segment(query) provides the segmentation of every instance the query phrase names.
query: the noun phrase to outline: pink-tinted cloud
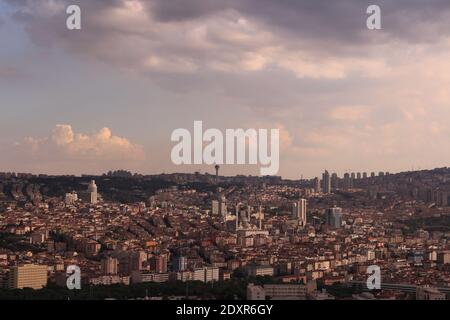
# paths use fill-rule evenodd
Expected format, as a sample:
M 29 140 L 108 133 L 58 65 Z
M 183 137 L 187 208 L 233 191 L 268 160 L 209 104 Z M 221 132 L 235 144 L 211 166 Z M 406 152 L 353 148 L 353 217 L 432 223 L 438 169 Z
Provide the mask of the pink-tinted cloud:
M 89 134 L 75 132 L 70 124 L 57 124 L 51 134 L 45 137 L 26 137 L 22 141 L 15 143 L 13 148 L 9 152 L 26 165 L 34 162 L 37 167 L 57 164 L 56 168 L 47 167 L 47 172 L 61 171 L 59 168 L 69 168 L 74 165 L 70 173 L 93 172 L 98 172 L 99 168 L 116 168 L 139 165 L 146 159 L 145 155 L 144 148 L 138 144 L 133 143 L 129 139 L 112 134 L 110 129 L 105 127 L 96 132 Z

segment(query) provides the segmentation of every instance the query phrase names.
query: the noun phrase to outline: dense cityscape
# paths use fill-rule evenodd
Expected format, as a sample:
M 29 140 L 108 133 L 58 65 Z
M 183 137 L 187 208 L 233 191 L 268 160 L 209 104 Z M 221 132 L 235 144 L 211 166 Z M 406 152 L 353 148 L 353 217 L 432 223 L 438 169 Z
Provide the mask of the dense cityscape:
M 381 318 L 399 313 L 399 319 L 425 312 L 429 318 L 450 300 L 450 133 L 450 0 L 409 1 L 221 0 L 0 0 L 0 300 L 1 310 L 31 318 L 43 313 L 47 317 L 128 317 L 133 316 L 193 319 L 237 318 L 287 319 L 307 316 L 309 309 L 314 317 Z
M 450 168 L 398 173 L 346 173 L 341 177 L 327 171 L 315 179 L 285 180 L 280 177 L 220 176 L 220 169 L 217 165 L 213 174 L 168 174 L 145 176 L 121 170 L 98 176 L 55 176 L 8 173 L 0 173 L 0 296 L 20 298 L 175 299 L 244 299 L 345 300 L 400 299 L 445 300 L 450 293 L 450 210 Z M 368 267 L 376 265 L 381 269 L 381 288 L 369 291 L 366 284 Z M 67 268 L 74 265 L 81 269 L 81 290 L 69 290 L 67 286 Z

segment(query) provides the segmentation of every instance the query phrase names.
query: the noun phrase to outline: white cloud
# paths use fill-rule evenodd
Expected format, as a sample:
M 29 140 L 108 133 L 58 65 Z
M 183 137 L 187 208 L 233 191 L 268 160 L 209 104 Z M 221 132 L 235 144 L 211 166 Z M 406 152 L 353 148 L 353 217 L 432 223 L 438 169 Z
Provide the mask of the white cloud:
M 60 16 L 51 0 L 39 3 L 29 0 L 28 6 L 42 6 L 42 10 L 22 20 L 34 40 L 46 45 L 48 41 L 66 50 L 64 54 L 105 62 L 122 78 L 124 69 L 138 73 L 137 82 L 126 82 L 130 89 L 143 95 L 135 105 L 147 104 L 152 82 L 147 86 L 149 79 L 165 86 L 167 93 L 152 94 L 159 117 L 166 119 L 166 127 L 191 125 L 189 116 L 198 115 L 222 123 L 248 122 L 246 127 L 280 128 L 282 174 L 288 176 L 299 171 L 313 175 L 326 168 L 340 170 L 351 168 L 382 170 L 406 169 L 415 163 L 444 165 L 450 156 L 447 123 L 450 116 L 450 39 L 444 34 L 426 32 L 426 41 L 407 41 L 393 32 L 392 25 L 383 32 L 391 32 L 396 37 L 371 37 L 362 29 L 349 25 L 349 30 L 362 30 L 365 39 L 348 37 L 340 28 L 348 20 L 337 18 L 328 26 L 321 25 L 322 20 L 297 19 L 305 10 L 292 11 L 295 23 L 302 22 L 316 28 L 294 28 L 292 33 L 280 32 L 280 24 L 271 24 L 246 10 L 223 9 L 194 19 L 157 19 L 146 5 L 147 1 L 113 1 L 117 6 L 99 5 L 104 1 L 86 1 L 84 6 L 89 14 L 84 15 L 83 32 L 67 34 L 51 16 Z M 70 125 L 58 125 L 50 136 L 42 138 L 30 137 L 20 143 L 20 148 L 28 150 L 30 160 L 43 159 L 59 168 L 61 162 L 73 167 L 94 168 L 97 162 L 107 162 L 112 165 L 129 164 L 143 158 L 143 149 L 125 138 L 115 136 L 106 128 L 92 134 L 75 133 Z M 151 154 L 154 173 L 173 168 L 163 148 L 170 149 L 169 139 L 160 129 L 148 128 L 149 145 L 160 152 Z M 148 114 L 136 107 L 129 117 L 142 118 Z M 332 27 L 334 36 L 323 39 L 318 35 Z M 431 22 L 443 27 L 447 25 L 433 15 Z M 0 78 L 14 71 L 0 67 Z M 283 16 L 267 9 L 270 19 Z M 99 100 L 106 105 L 111 101 L 101 95 Z M 266 5 L 256 8 L 265 11 L 269 1 L 261 1 Z M 172 112 L 182 107 L 190 112 Z M 140 167 L 145 171 L 151 166 L 146 163 Z M 255 121 L 263 121 L 264 126 L 255 126 Z M 145 89 L 141 92 L 137 89 L 143 82 Z M 163 0 L 168 7 L 175 2 Z M 87 79 L 93 80 L 95 75 L 87 74 Z M 332 11 L 317 10 L 322 14 Z M 93 117 L 101 117 L 97 111 Z
M 72 143 L 74 140 L 74 133 L 71 126 L 67 125 L 57 124 L 53 131 L 52 138 L 55 143 L 59 146 L 63 146 Z
M 74 132 L 72 126 L 68 124 L 57 124 L 49 136 L 40 138 L 34 137 L 26 137 L 21 142 L 15 143 L 13 153 L 19 161 L 28 162 L 34 162 L 35 166 L 57 164 L 59 168 L 67 168 L 75 164 L 77 173 L 92 172 L 101 172 L 109 168 L 119 168 L 130 165 L 133 166 L 142 163 L 145 158 L 145 153 L 143 147 L 130 141 L 126 138 L 113 135 L 110 129 L 105 127 L 98 131 L 91 134 L 79 133 Z

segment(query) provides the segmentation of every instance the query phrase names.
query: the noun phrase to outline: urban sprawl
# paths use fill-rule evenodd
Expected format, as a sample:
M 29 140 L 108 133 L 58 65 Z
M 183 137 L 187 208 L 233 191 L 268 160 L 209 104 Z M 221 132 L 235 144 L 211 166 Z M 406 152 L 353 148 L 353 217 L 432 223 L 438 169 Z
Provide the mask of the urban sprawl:
M 342 177 L 326 171 L 316 179 L 286 180 L 279 177 L 221 176 L 217 165 L 215 174 L 166 174 L 147 176 L 121 171 L 110 172 L 101 176 L 54 176 L 10 173 L 0 173 L 0 291 L 4 295 L 29 289 L 37 292 L 51 288 L 67 289 L 67 267 L 74 265 L 80 267 L 82 287 L 92 290 L 155 284 L 161 288 L 180 283 L 183 293 L 178 289 L 163 295 L 169 299 L 216 299 L 224 296 L 202 295 L 192 289 L 198 284 L 217 289 L 228 283 L 239 283 L 245 291 L 233 295 L 238 299 L 359 299 L 407 299 L 444 300 L 450 296 L 450 168 L 398 173 L 347 173 Z M 381 289 L 369 290 L 366 285 L 368 267 L 376 265 L 381 269 Z M 119 296 L 115 298 L 159 299 L 163 297 L 146 291 L 142 296 Z

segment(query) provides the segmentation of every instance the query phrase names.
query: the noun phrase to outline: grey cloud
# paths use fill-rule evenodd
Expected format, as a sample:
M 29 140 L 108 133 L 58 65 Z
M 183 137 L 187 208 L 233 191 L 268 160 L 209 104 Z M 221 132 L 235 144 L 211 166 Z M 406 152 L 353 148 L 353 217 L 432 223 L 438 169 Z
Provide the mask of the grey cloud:
M 159 21 L 172 22 L 199 19 L 227 9 L 232 9 L 263 23 L 275 30 L 289 33 L 293 38 L 313 40 L 320 39 L 333 42 L 365 42 L 370 38 L 365 27 L 366 9 L 370 4 L 378 4 L 382 8 L 384 32 L 392 37 L 412 41 L 431 41 L 426 37 L 437 37 L 450 34 L 450 20 L 448 19 L 450 11 L 450 2 L 446 0 L 379 0 L 375 1 L 363 0 L 341 0 L 337 1 L 319 0 L 203 0 L 148 0 L 140 2 L 148 8 L 153 17 Z M 78 4 L 88 10 L 93 17 L 101 11 L 109 8 L 121 6 L 124 0 L 80 0 L 76 1 L 62 0 L 57 0 L 56 3 L 71 4 Z M 2 0 L 20 9 L 32 6 L 36 6 L 37 2 L 28 0 Z M 27 13 L 23 18 L 30 19 L 31 15 Z
M 223 10 L 230 8 L 231 2 L 227 0 L 191 0 L 187 1 L 183 0 L 170 0 L 168 1 L 149 1 L 147 4 L 153 15 L 156 18 L 160 21 L 170 22 L 171 21 L 179 21 L 195 19 Z
M 375 1 L 345 0 L 334 1 L 322 0 L 224 0 L 178 0 L 174 1 L 160 0 L 154 0 L 152 3 L 153 13 L 156 18 L 165 21 L 176 21 L 190 19 L 196 19 L 213 13 L 219 10 L 233 9 L 260 21 L 271 27 L 287 33 L 294 38 L 314 40 L 320 39 L 333 42 L 340 41 L 347 43 L 356 42 L 365 42 L 370 38 L 365 27 L 367 7 L 372 4 L 378 4 L 382 8 L 384 32 L 392 37 L 412 41 L 431 41 L 427 37 L 437 37 L 441 35 L 450 33 L 450 22 L 447 18 L 450 12 L 450 2 L 446 0 L 379 0 Z
M 168 25 L 182 22 L 206 19 L 227 9 L 236 11 L 261 27 L 261 32 L 267 31 L 274 35 L 278 44 L 288 49 L 301 50 L 318 57 L 343 56 L 366 57 L 373 51 L 373 47 L 390 41 L 394 46 L 396 41 L 419 43 L 424 42 L 428 43 L 438 41 L 441 37 L 450 35 L 450 2 L 446 0 L 379 0 L 375 1 L 351 0 L 328 1 L 324 0 L 171 0 L 140 0 L 154 19 Z M 97 20 L 107 9 L 124 6 L 125 0 L 56 0 L 51 3 L 60 4 L 62 8 L 74 3 L 79 4 L 83 10 L 83 26 L 86 31 L 75 33 L 65 30 L 65 14 L 43 16 L 29 11 L 39 7 L 39 2 L 28 0 L 2 0 L 18 10 L 14 15 L 17 20 L 22 22 L 34 41 L 47 46 L 62 43 L 70 46 L 70 51 L 83 52 L 115 62 L 122 60 L 126 63 L 138 60 L 149 48 L 142 44 L 133 46 L 124 53 L 114 47 L 114 43 L 122 42 L 129 46 L 133 37 L 145 39 L 147 45 L 151 44 L 151 51 L 176 60 L 179 57 L 186 57 L 194 63 L 198 61 L 206 61 L 210 58 L 224 53 L 233 58 L 234 50 L 252 51 L 251 39 L 239 44 L 233 43 L 230 48 L 213 34 L 208 36 L 208 42 L 221 45 L 222 51 L 198 48 L 183 40 L 181 29 L 179 39 L 168 39 L 164 33 L 158 34 L 159 30 L 138 30 L 132 26 L 106 24 Z M 383 31 L 372 32 L 365 27 L 367 5 L 378 3 L 382 7 Z M 111 47 L 107 51 L 100 46 Z M 180 23 L 179 28 L 187 27 Z

